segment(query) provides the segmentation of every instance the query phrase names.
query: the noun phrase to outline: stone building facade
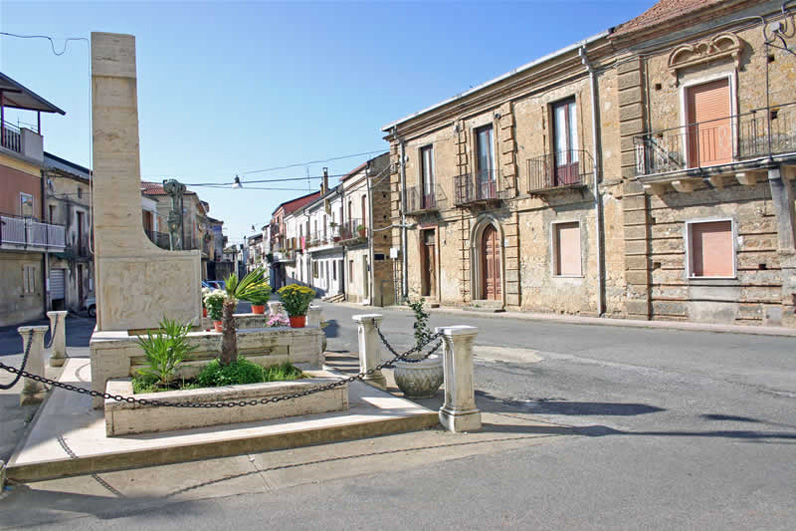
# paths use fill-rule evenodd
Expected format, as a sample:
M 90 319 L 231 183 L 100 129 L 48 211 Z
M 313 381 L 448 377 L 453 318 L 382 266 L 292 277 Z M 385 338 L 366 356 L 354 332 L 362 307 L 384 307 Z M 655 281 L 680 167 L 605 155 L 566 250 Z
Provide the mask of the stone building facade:
M 391 208 L 393 245 L 403 249 L 399 273 L 402 297 L 424 297 L 438 304 L 605 316 L 793 326 L 794 273 L 793 268 L 793 172 L 796 57 L 783 48 L 794 49 L 793 14 L 774 2 L 759 1 L 663 0 L 634 20 L 516 69 L 510 73 L 385 127 L 392 161 Z
M 651 11 L 616 29 L 610 37 L 618 52 L 619 91 L 627 291 L 626 311 L 629 317 L 795 327 L 796 265 L 794 261 L 794 206 L 793 177 L 796 166 L 796 60 L 796 40 L 793 8 L 789 11 L 779 2 L 694 2 L 685 26 L 677 9 Z M 672 2 L 660 2 L 657 7 L 665 7 Z
M 50 285 L 49 296 L 49 307 L 56 310 L 82 311 L 85 299 L 94 296 L 94 269 L 91 236 L 91 200 L 90 171 L 86 168 L 49 153 L 44 153 L 44 177 L 48 192 L 46 198 L 46 217 L 48 222 L 64 226 L 66 239 L 63 251 L 51 254 L 48 261 Z

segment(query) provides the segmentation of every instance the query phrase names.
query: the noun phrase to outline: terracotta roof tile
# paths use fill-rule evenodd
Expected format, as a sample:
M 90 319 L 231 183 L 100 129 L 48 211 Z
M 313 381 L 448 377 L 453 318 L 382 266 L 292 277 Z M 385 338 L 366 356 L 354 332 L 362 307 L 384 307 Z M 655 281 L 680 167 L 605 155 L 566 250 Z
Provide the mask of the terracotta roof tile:
M 631 20 L 618 26 L 614 31 L 614 35 L 622 35 L 651 27 L 656 25 L 699 10 L 718 4 L 725 2 L 725 0 L 661 0 L 645 12 Z

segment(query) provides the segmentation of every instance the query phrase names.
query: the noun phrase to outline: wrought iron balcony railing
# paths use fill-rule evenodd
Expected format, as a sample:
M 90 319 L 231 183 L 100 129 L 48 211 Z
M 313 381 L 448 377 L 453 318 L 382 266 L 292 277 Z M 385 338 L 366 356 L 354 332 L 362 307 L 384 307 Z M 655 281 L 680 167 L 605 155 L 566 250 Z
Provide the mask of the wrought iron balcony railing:
M 498 185 L 499 171 L 494 169 L 482 170 L 471 173 L 461 175 L 454 177 L 454 187 L 455 193 L 454 198 L 455 206 L 465 206 L 473 204 L 484 203 L 504 199 L 505 194 L 498 189 Z
M 644 175 L 730 164 L 763 157 L 796 152 L 796 102 L 783 105 L 757 109 L 747 113 L 653 132 L 634 138 L 635 148 L 636 175 Z
M 66 246 L 66 235 L 65 226 L 41 222 L 34 218 L 12 215 L 0 214 L 0 245 L 8 245 L 13 247 L 32 248 L 41 248 L 57 250 L 63 250 Z
M 569 150 L 534 157 L 527 160 L 527 190 L 531 193 L 540 193 L 562 189 L 581 187 L 587 184 L 589 176 L 593 171 L 593 158 L 587 150 Z
M 430 191 L 426 191 L 425 187 L 417 186 L 407 188 L 407 213 L 431 212 L 446 208 L 447 204 L 447 200 L 442 189 L 439 185 L 434 185 Z
M 367 238 L 367 228 L 362 219 L 353 218 L 344 221 L 339 227 L 339 236 L 341 241 L 348 241 Z

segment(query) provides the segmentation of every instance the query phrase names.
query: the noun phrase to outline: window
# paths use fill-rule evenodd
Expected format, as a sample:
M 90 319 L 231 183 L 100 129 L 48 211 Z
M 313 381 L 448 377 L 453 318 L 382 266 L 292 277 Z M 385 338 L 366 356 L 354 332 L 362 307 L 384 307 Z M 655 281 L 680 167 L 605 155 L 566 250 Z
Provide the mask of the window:
M 494 174 L 493 170 L 494 166 L 493 145 L 493 127 L 490 125 L 475 129 L 476 143 L 476 159 L 477 165 L 476 169 L 478 177 L 477 181 L 480 183 L 494 181 Z
M 313 261 L 312 264 L 312 270 L 313 278 L 319 278 L 318 263 Z
M 430 208 L 434 199 L 435 183 L 433 161 L 433 146 L 426 146 L 420 149 L 421 169 L 421 179 L 422 183 L 421 198 L 422 202 L 421 206 L 424 208 Z
M 578 183 L 579 147 L 576 120 L 577 112 L 575 99 L 571 98 L 553 105 L 553 131 L 554 147 L 553 152 L 555 164 L 554 186 Z
M 336 266 L 337 262 L 335 261 L 333 265 L 332 270 L 333 280 L 336 281 L 337 281 L 337 268 Z
M 19 214 L 24 217 L 33 217 L 35 213 L 35 199 L 33 195 L 20 192 L 20 210 Z
M 50 205 L 48 206 L 49 212 L 49 222 L 53 224 L 55 217 L 55 209 L 56 209 L 55 205 Z
M 693 222 L 688 223 L 688 229 L 689 277 L 735 277 L 735 251 L 733 241 L 732 221 L 728 220 Z
M 578 222 L 569 222 L 565 223 L 553 223 L 554 276 L 571 276 L 578 277 L 582 276 L 582 262 L 581 251 L 580 228 Z

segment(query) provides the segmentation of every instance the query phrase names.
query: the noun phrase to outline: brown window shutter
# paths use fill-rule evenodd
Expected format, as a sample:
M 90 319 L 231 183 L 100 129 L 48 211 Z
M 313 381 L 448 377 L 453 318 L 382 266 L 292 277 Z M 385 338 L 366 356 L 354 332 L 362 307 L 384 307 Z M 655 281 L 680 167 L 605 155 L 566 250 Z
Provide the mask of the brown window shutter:
M 713 222 L 697 223 L 691 225 L 691 246 L 693 270 L 692 275 L 698 277 L 733 277 L 734 254 L 732 238 L 732 229 L 730 220 Z

